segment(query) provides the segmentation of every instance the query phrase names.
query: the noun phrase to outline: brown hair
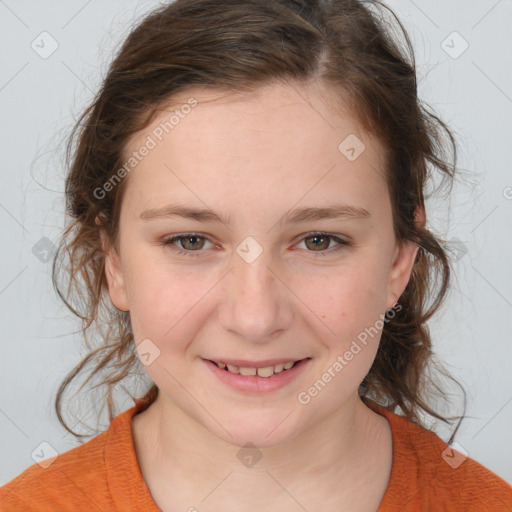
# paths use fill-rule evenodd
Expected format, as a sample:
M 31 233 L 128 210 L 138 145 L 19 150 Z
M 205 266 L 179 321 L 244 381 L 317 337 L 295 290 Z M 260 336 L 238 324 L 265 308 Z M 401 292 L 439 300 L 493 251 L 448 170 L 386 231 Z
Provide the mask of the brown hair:
M 379 1 L 337 0 L 178 0 L 151 12 L 133 29 L 118 52 L 95 99 L 78 120 L 69 137 L 66 156 L 70 171 L 66 181 L 67 213 L 73 218 L 64 232 L 54 261 L 52 277 L 56 290 L 69 309 L 81 319 L 88 353 L 60 385 L 55 402 L 58 418 L 69 432 L 84 438 L 69 428 L 62 416 L 62 399 L 71 382 L 92 365 L 81 388 L 94 377 L 100 378 L 97 386 L 105 389 L 110 420 L 114 415 L 113 387 L 141 367 L 134 349 L 129 313 L 119 311 L 110 303 L 104 271 L 104 257 L 97 218 L 113 246 L 117 245 L 120 208 L 126 179 L 97 199 L 96 193 L 124 163 L 124 149 L 130 136 L 147 126 L 173 97 L 193 86 L 215 88 L 246 93 L 273 82 L 288 81 L 304 84 L 319 80 L 347 102 L 364 129 L 380 138 L 388 152 L 386 175 L 392 207 L 394 230 L 398 243 L 413 239 L 419 247 L 411 278 L 400 299 L 401 309 L 385 323 L 375 361 L 358 390 L 362 399 L 372 398 L 391 411 L 399 407 L 405 417 L 421 425 L 420 410 L 448 423 L 447 419 L 425 403 L 435 392 L 445 397 L 443 390 L 427 375 L 435 363 L 427 322 L 441 306 L 449 285 L 450 263 L 441 241 L 425 227 L 414 225 L 414 212 L 424 206 L 426 186 L 436 172 L 451 185 L 455 176 L 456 144 L 449 128 L 418 99 L 414 50 L 403 26 L 390 9 Z M 403 47 L 392 36 L 393 24 L 385 22 L 385 12 L 391 13 L 403 35 Z M 68 289 L 64 294 L 56 280 L 64 269 Z M 150 403 L 156 398 L 158 390 L 153 383 L 145 397 Z M 86 335 L 93 326 L 97 329 L 93 344 Z

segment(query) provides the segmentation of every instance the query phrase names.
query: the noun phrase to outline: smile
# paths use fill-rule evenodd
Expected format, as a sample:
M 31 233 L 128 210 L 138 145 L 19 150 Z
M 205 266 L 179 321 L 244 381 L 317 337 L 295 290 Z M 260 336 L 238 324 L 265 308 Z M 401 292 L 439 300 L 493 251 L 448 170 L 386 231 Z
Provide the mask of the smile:
M 291 361 L 283 364 L 279 364 L 262 367 L 241 367 L 234 365 L 221 362 L 211 361 L 221 369 L 235 374 L 239 374 L 243 376 L 257 376 L 267 378 L 271 377 L 274 375 L 290 369 L 300 361 Z
M 207 367 L 219 381 L 230 388 L 240 392 L 261 394 L 276 391 L 288 385 L 296 379 L 304 371 L 311 361 L 310 357 L 289 362 L 285 359 L 275 360 L 269 360 L 258 362 L 237 360 L 219 361 L 215 361 L 207 359 L 203 360 Z M 232 364 L 236 362 L 240 364 Z

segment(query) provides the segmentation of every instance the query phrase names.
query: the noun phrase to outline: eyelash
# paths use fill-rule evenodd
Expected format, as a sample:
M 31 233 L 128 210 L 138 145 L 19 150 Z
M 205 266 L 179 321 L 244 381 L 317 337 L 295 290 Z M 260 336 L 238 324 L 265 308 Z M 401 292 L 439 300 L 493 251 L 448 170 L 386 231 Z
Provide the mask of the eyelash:
M 177 246 L 173 245 L 175 241 L 189 237 L 195 237 L 204 239 L 211 242 L 211 241 L 208 237 L 193 232 L 173 236 L 162 241 L 161 245 L 168 248 L 179 255 L 183 255 L 189 257 L 197 257 L 200 253 L 205 251 L 199 250 L 193 251 L 189 250 L 179 249 Z M 306 239 L 318 236 L 327 237 L 337 242 L 339 245 L 332 248 L 321 251 L 307 251 L 311 252 L 317 256 L 326 256 L 327 252 L 331 253 L 336 252 L 345 247 L 349 247 L 353 244 L 350 241 L 342 239 L 329 233 L 323 232 L 312 232 L 300 240 L 301 242 Z

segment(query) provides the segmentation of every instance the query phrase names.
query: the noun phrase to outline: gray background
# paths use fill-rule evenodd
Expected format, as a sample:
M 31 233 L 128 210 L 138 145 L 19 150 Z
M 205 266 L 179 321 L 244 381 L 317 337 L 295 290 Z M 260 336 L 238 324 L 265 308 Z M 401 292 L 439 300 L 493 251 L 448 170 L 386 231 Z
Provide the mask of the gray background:
M 0 418 L 1 443 L 0 484 L 5 483 L 34 462 L 32 455 L 50 445 L 60 453 L 78 444 L 59 426 L 52 406 L 57 386 L 70 368 L 81 358 L 80 336 L 71 334 L 80 327 L 58 299 L 51 286 L 50 261 L 46 261 L 64 223 L 63 182 L 63 142 L 75 119 L 92 98 L 116 47 L 139 16 L 159 3 L 154 1 L 0 1 L 0 38 L 2 45 L 0 92 L 2 157 L 0 203 L 2 242 L 0 281 L 0 307 L 2 328 Z M 457 135 L 460 151 L 459 167 L 471 174 L 456 186 L 451 202 L 429 202 L 428 212 L 430 227 L 449 242 L 457 271 L 444 312 L 430 324 L 437 352 L 468 392 L 467 416 L 456 440 L 473 458 L 512 483 L 512 290 L 510 221 L 512 217 L 512 176 L 510 165 L 512 110 L 512 0 L 453 0 L 449 2 L 396 0 L 388 2 L 408 29 L 416 50 L 420 96 L 450 125 Z M 59 45 L 51 55 L 44 55 L 54 43 Z

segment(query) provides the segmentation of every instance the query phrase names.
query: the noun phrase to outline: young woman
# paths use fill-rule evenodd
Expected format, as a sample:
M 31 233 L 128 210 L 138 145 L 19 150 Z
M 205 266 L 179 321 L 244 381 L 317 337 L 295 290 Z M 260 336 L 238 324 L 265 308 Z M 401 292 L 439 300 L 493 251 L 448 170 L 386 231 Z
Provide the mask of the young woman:
M 32 466 L 1 489 L 3 510 L 285 511 L 511 511 L 512 489 L 503 479 L 451 447 L 420 423 L 422 411 L 444 420 L 428 403 L 435 386 L 426 375 L 431 361 L 431 339 L 425 322 L 439 309 L 449 282 L 449 262 L 440 242 L 428 229 L 423 193 L 433 170 L 453 180 L 454 168 L 443 151 L 456 146 L 446 125 L 420 105 L 411 47 L 407 56 L 378 21 L 387 9 L 378 2 L 282 0 L 178 0 L 151 13 L 130 34 L 112 64 L 99 93 L 76 126 L 77 140 L 66 185 L 68 210 L 73 220 L 64 233 L 59 255 L 69 258 L 70 286 L 81 294 L 84 315 L 61 290 L 62 299 L 85 320 L 85 329 L 98 324 L 109 328 L 60 388 L 56 405 L 62 422 L 62 397 L 69 384 L 92 364 L 87 378 L 100 376 L 108 391 L 140 367 L 150 376 L 151 387 L 135 406 L 114 418 L 108 430 L 84 444 L 42 464 Z

